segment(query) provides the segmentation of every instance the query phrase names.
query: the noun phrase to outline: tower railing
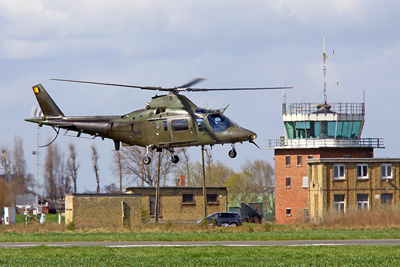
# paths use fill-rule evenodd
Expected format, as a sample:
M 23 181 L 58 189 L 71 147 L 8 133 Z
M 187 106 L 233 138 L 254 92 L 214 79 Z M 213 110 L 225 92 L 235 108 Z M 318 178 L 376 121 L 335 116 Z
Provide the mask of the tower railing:
M 318 112 L 321 105 L 320 103 L 282 103 L 282 115 L 289 114 L 310 114 Z M 360 114 L 365 115 L 365 103 L 330 103 L 329 106 L 330 106 L 329 110 L 336 113 L 343 114 Z
M 368 138 L 346 139 L 329 138 L 323 139 L 311 138 L 291 139 L 287 139 L 283 136 L 279 139 L 267 139 L 267 148 L 307 148 L 330 147 L 363 147 L 380 148 L 384 148 L 384 142 L 383 138 Z

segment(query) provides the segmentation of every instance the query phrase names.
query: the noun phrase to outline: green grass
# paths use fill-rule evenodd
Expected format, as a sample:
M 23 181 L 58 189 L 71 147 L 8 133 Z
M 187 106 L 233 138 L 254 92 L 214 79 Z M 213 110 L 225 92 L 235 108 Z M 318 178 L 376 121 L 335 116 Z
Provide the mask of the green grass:
M 153 248 L 149 247 L 139 248 L 108 248 L 100 247 L 64 248 L 40 246 L 42 247 L 0 249 L 0 265 L 5 266 L 127 266 L 247 266 L 400 266 L 400 246 L 343 246 L 333 247 L 315 246 L 293 247 L 227 247 L 219 246 L 197 247 L 173 247 Z
M 91 232 L 79 231 L 67 232 L 45 231 L 29 232 L 29 233 L 9 231 L 4 231 L 0 232 L 0 242 L 31 242 L 35 241 L 44 242 L 90 241 L 230 241 L 251 240 L 255 241 L 270 240 L 324 240 L 335 239 L 339 240 L 354 239 L 400 239 L 400 231 L 396 230 L 373 230 L 363 231 L 359 230 L 355 231 L 351 230 L 301 230 L 262 232 L 242 232 L 224 228 L 220 228 L 215 230 L 209 231 L 175 232 L 136 232 L 132 233 L 126 232 Z

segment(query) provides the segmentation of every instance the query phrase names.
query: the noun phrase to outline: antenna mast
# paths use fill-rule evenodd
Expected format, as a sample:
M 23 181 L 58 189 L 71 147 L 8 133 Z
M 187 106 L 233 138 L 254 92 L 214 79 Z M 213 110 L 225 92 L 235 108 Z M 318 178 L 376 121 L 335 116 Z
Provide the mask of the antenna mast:
M 323 56 L 322 54 L 323 60 L 323 65 L 324 83 L 324 104 L 327 104 L 327 81 L 326 74 L 327 70 L 326 59 L 327 57 L 331 58 L 334 56 L 328 56 L 326 55 L 325 46 L 325 36 L 324 34 L 323 41 Z

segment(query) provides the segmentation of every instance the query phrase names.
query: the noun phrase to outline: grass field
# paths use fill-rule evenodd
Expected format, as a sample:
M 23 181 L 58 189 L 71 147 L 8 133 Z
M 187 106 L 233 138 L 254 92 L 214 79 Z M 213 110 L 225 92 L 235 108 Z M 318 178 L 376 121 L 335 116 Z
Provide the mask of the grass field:
M 0 266 L 7 266 L 135 266 L 400 266 L 400 246 L 346 246 L 332 247 L 316 246 L 294 247 L 224 247 L 220 246 L 198 247 L 170 247 L 156 248 L 150 247 L 146 248 L 106 248 L 100 247 L 66 248 L 43 247 L 0 249 Z
M 50 241 L 54 242 L 81 241 L 227 241 L 252 240 L 256 241 L 267 240 L 309 240 L 344 239 L 400 239 L 400 220 L 397 212 L 384 210 L 379 213 L 350 213 L 340 216 L 328 217 L 323 224 L 313 224 L 309 223 L 285 225 L 277 225 L 269 223 L 257 224 L 244 223 L 242 227 L 232 228 L 225 228 L 202 225 L 170 223 L 162 223 L 157 226 L 152 223 L 134 226 L 130 228 L 81 228 L 67 227 L 63 224 L 58 225 L 58 216 L 49 214 L 46 219 L 47 223 L 43 225 L 31 223 L 25 226 L 23 215 L 17 215 L 17 224 L 8 226 L 0 225 L 0 242 L 9 242 Z
M 106 232 L 88 231 L 78 231 L 68 232 L 46 231 L 41 230 L 28 233 L 9 231 L 0 232 L 0 242 L 56 242 L 79 241 L 230 241 L 246 241 L 251 240 L 255 241 L 270 240 L 327 240 L 331 239 L 335 240 L 358 239 L 389 239 L 400 238 L 400 231 L 396 230 L 372 230 L 366 231 L 356 230 L 294 230 L 265 232 L 243 232 L 239 230 L 227 228 L 220 228 L 218 229 L 210 229 L 210 231 L 172 232 L 158 231 L 160 232 L 136 232 L 132 233 L 128 232 L 104 231 Z
M 123 266 L 127 265 L 136 266 L 400 266 L 400 246 L 311 246 L 289 247 L 280 246 L 266 247 L 230 247 L 218 246 L 184 247 L 153 247 L 119 248 L 97 247 L 50 247 L 46 246 L 19 248 L 0 248 L 0 266 Z M 357 213 L 344 215 L 347 217 L 332 217 L 319 224 L 306 224 L 278 225 L 266 223 L 258 225 L 245 223 L 242 227 L 232 228 L 223 228 L 204 225 L 164 223 L 159 225 L 148 224 L 126 228 L 76 228 L 56 224 L 58 217 L 48 216 L 46 225 L 34 224 L 24 225 L 20 218 L 16 225 L 6 226 L 0 225 L 0 242 L 61 241 L 197 241 L 282 240 L 370 239 L 400 239 L 400 220 L 398 215 L 392 213 L 376 214 L 372 213 L 364 214 Z

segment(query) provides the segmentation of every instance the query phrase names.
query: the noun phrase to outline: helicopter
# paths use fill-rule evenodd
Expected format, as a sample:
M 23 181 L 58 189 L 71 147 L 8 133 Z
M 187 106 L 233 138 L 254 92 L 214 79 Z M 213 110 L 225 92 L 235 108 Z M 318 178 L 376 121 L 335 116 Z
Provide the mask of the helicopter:
M 97 137 L 110 139 L 114 141 L 115 150 L 119 150 L 121 145 L 126 146 L 140 146 L 146 148 L 146 155 L 143 159 L 143 164 L 150 165 L 151 159 L 148 155 L 150 150 L 156 150 L 160 153 L 163 149 L 171 152 L 171 161 L 175 163 L 179 162 L 179 157 L 174 154 L 174 148 L 183 147 L 223 144 L 231 144 L 231 149 L 228 154 L 232 159 L 238 155 L 234 144 L 248 142 L 260 147 L 253 141 L 258 137 L 256 133 L 240 126 L 223 114 L 229 105 L 223 109 L 200 108 L 180 92 L 230 91 L 246 90 L 287 89 L 292 87 L 233 88 L 219 88 L 215 89 L 199 88 L 191 88 L 191 86 L 205 79 L 203 78 L 196 78 L 191 81 L 180 86 L 167 88 L 150 86 L 141 86 L 59 79 L 50 79 L 57 81 L 126 87 L 167 92 L 169 93 L 164 95 L 156 95 L 146 104 L 145 108 L 121 115 L 113 116 L 65 116 L 60 109 L 41 84 L 34 85 L 32 88 L 42 112 L 42 116 L 25 119 L 25 121 L 36 123 L 40 127 L 44 125 L 51 126 L 56 133 L 55 137 L 48 145 L 55 141 L 61 129 L 77 132 L 76 137 L 80 137 L 82 133 Z

